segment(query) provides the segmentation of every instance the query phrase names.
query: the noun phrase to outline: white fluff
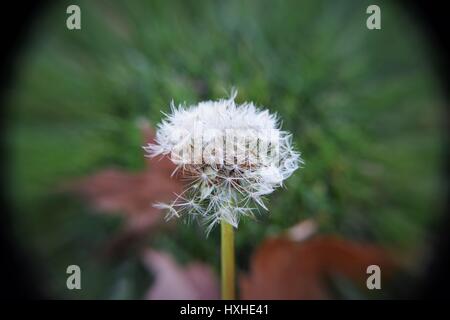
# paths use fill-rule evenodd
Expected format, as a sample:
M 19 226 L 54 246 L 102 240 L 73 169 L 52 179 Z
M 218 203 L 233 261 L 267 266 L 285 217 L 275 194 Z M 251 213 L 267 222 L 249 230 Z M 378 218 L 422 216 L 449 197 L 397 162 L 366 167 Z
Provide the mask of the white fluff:
M 143 148 L 152 157 L 159 155 L 171 155 L 171 159 L 177 166 L 175 171 L 190 181 L 188 187 L 170 204 L 156 204 L 158 208 L 167 209 L 167 219 L 177 216 L 200 217 L 208 224 L 208 232 L 223 219 L 237 228 L 241 216 L 253 216 L 254 211 L 261 207 L 267 210 L 262 197 L 270 194 L 303 163 L 299 153 L 293 149 L 291 134 L 282 130 L 277 116 L 257 107 L 252 102 L 239 105 L 235 103 L 236 91 L 229 98 L 216 101 L 205 101 L 192 106 L 181 105 L 176 108 L 172 101 L 170 114 L 165 114 L 165 117 L 157 127 L 156 144 L 149 144 Z M 230 132 L 234 133 L 239 132 L 238 136 L 248 139 L 227 140 L 235 142 L 231 150 L 225 142 Z

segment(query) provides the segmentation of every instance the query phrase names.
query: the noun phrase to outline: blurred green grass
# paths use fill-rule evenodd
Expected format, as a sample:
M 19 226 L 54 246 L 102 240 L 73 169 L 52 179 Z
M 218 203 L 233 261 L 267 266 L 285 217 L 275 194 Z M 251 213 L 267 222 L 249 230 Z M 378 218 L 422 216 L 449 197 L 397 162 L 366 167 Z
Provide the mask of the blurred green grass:
M 135 172 L 143 168 L 142 138 L 135 121 L 145 116 L 155 125 L 171 101 L 193 103 L 200 100 L 222 98 L 234 86 L 239 89 L 238 101 L 251 101 L 277 112 L 284 121 L 284 127 L 293 132 L 295 141 L 306 162 L 306 166 L 287 181 L 286 190 L 275 192 L 269 203 L 270 215 L 260 217 L 257 223 L 242 221 L 237 236 L 237 248 L 240 267 L 245 270 L 251 252 L 265 237 L 279 233 L 300 220 L 311 217 L 320 222 L 320 232 L 340 234 L 351 239 L 375 242 L 411 257 L 412 269 L 420 269 L 422 256 L 427 250 L 439 217 L 441 153 L 442 138 L 439 120 L 443 100 L 436 77 L 431 67 L 433 56 L 426 37 L 403 9 L 390 2 L 382 1 L 382 31 L 369 31 L 365 26 L 367 1 L 135 1 L 70 1 L 80 5 L 82 13 L 82 31 L 69 31 L 65 26 L 67 2 L 55 3 L 35 23 L 29 42 L 19 60 L 17 81 L 11 90 L 8 103 L 11 197 L 17 213 L 14 219 L 19 240 L 34 256 L 42 260 L 49 295 L 78 298 L 141 298 L 145 288 L 146 274 L 133 251 L 126 259 L 107 264 L 93 257 L 98 246 L 120 228 L 120 219 L 95 214 L 75 198 L 54 192 L 62 183 L 112 165 Z M 179 223 L 176 232 L 149 238 L 149 245 L 171 251 L 182 263 L 198 258 L 218 267 L 218 234 L 216 230 L 206 241 L 200 228 Z M 81 293 L 65 290 L 65 267 L 74 263 L 82 266 L 85 285 Z

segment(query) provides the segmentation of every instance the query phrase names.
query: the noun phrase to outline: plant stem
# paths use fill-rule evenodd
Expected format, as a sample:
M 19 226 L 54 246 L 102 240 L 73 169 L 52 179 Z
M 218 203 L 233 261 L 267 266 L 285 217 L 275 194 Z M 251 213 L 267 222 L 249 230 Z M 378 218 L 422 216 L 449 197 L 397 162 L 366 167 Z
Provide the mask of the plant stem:
M 222 300 L 231 300 L 235 299 L 235 268 L 234 245 L 234 233 L 233 226 L 226 222 L 227 221 L 222 220 L 221 223 L 221 279 L 222 285 L 221 289 L 222 293 Z

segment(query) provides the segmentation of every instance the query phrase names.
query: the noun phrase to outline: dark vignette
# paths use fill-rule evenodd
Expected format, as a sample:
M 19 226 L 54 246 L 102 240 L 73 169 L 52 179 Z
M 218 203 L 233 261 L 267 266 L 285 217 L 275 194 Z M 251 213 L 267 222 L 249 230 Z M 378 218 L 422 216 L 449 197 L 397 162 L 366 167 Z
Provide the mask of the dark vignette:
M 32 263 L 32 256 L 21 247 L 14 234 L 12 219 L 11 205 L 8 201 L 8 158 L 7 147 L 2 139 L 0 144 L 0 177 L 1 181 L 0 206 L 2 213 L 0 217 L 0 273 L 2 280 L 2 289 L 0 295 L 1 299 L 40 299 L 45 298 L 43 291 L 39 289 L 43 281 L 38 275 L 40 273 Z M 15 80 L 15 69 L 17 59 L 33 28 L 34 23 L 50 5 L 51 0 L 37 0 L 26 3 L 8 2 L 3 4 L 0 25 L 1 38 L 5 48 L 1 49 L 0 70 L 0 99 L 2 107 L 0 111 L 0 124 L 2 138 L 7 130 L 7 110 L 3 107 L 9 87 Z M 450 281 L 448 273 L 450 269 L 450 235 L 448 231 L 450 227 L 450 210 L 448 181 L 449 167 L 447 161 L 443 161 L 444 165 L 442 169 L 445 183 L 444 188 L 447 196 L 443 205 L 443 216 L 440 234 L 435 239 L 433 257 L 425 277 L 415 292 L 407 298 L 441 299 L 450 297 Z M 435 73 L 440 77 L 442 90 L 449 100 L 448 40 L 446 33 L 446 11 L 443 3 L 415 0 L 417 1 L 398 0 L 424 31 L 429 38 L 436 55 L 434 62 Z M 441 124 L 445 144 L 442 154 L 448 160 L 448 105 Z

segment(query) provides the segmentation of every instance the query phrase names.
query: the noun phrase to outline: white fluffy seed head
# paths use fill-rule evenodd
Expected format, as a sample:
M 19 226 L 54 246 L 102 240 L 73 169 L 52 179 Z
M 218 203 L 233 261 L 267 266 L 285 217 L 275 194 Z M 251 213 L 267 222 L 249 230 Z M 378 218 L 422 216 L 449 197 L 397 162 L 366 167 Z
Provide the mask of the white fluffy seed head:
M 291 133 L 281 130 L 280 121 L 276 115 L 247 102 L 239 105 L 235 102 L 236 92 L 233 92 L 230 98 L 216 101 L 205 101 L 192 106 L 181 105 L 177 107 L 171 102 L 171 114 L 166 114 L 157 128 L 155 143 L 143 147 L 150 157 L 161 155 L 170 155 L 172 161 L 177 165 L 176 171 L 190 181 L 185 190 L 170 204 L 157 206 L 168 210 L 168 217 L 187 215 L 202 218 L 208 225 L 208 232 L 223 219 L 237 228 L 241 216 L 253 216 L 254 211 L 261 207 L 267 210 L 262 197 L 271 193 L 278 187 L 303 163 L 299 153 L 293 149 Z

